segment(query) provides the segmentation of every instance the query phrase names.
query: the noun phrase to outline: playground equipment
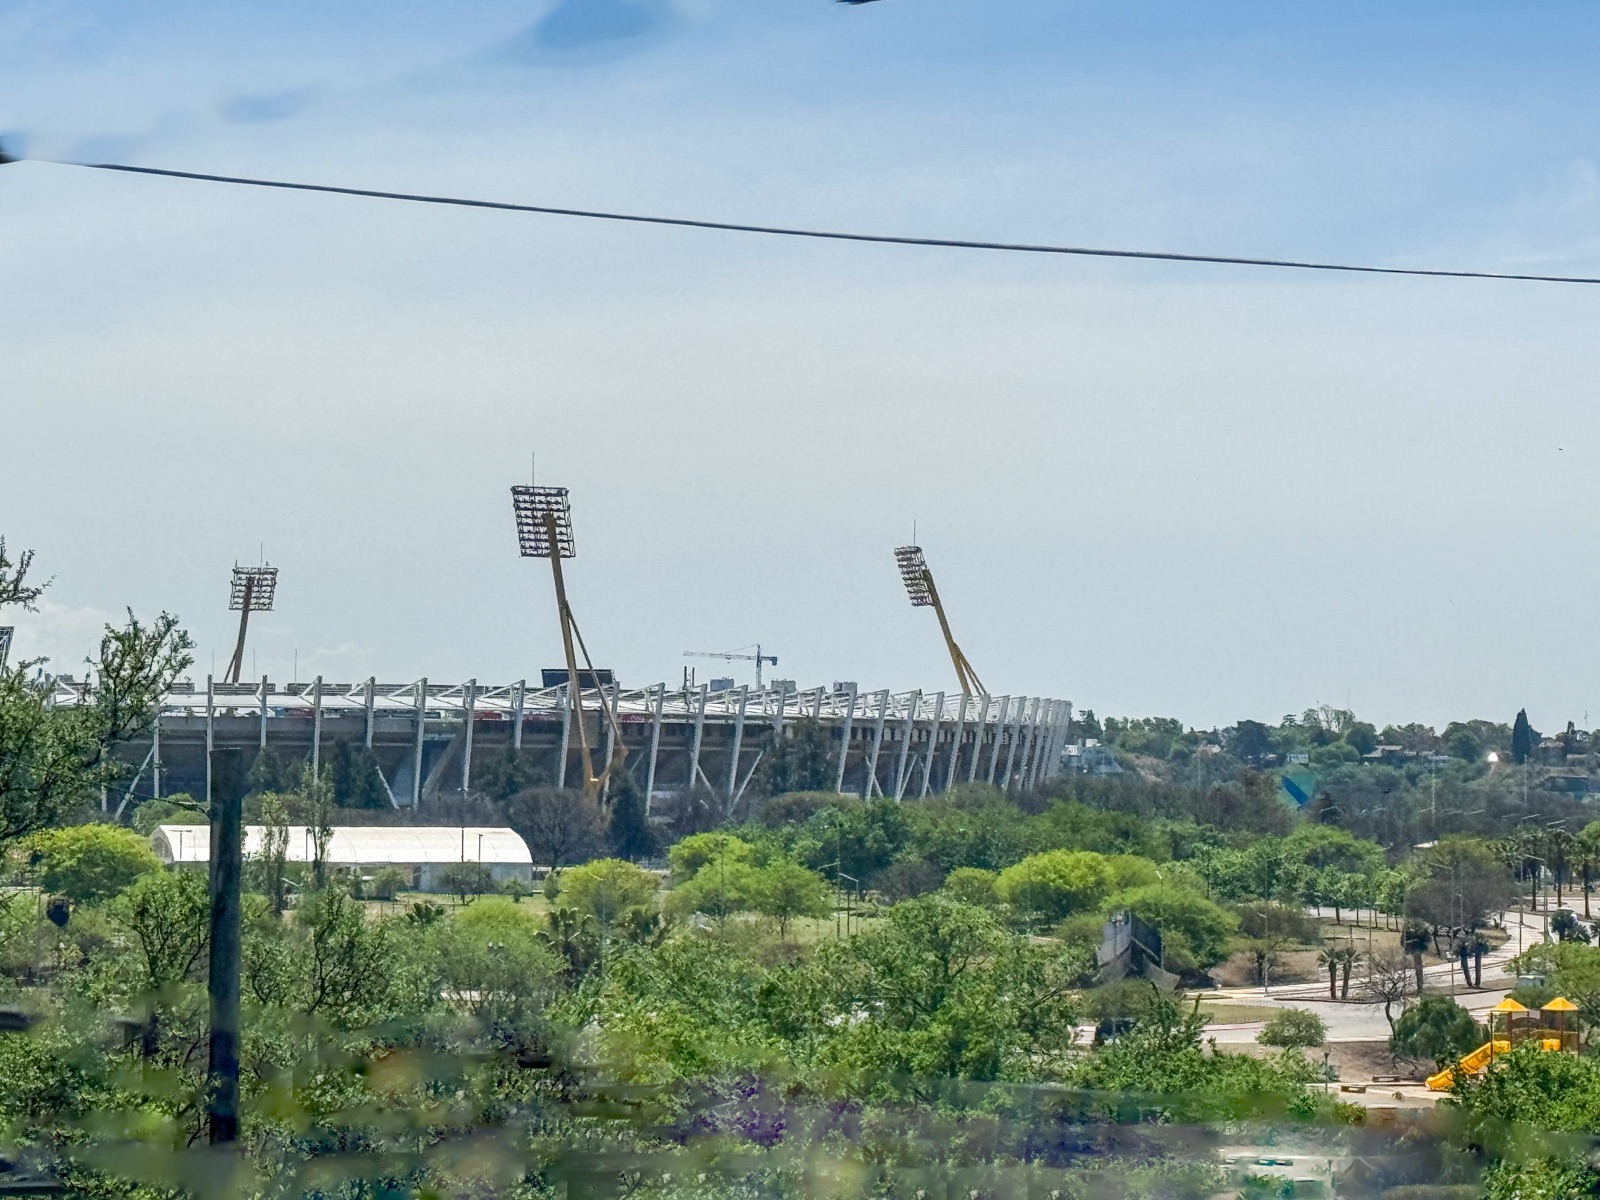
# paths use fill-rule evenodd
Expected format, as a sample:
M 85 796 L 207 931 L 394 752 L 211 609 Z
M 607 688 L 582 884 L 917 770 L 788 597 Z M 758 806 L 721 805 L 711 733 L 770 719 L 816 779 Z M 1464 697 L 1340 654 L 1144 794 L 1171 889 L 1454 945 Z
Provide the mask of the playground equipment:
M 1536 1041 L 1541 1050 L 1549 1052 L 1565 1050 L 1575 1053 L 1579 1050 L 1579 1031 L 1567 1029 L 1567 1014 L 1577 1011 L 1579 1007 L 1565 997 L 1557 997 L 1535 1012 L 1508 997 L 1487 1012 L 1490 1040 L 1460 1059 L 1455 1067 L 1448 1067 L 1428 1078 L 1426 1084 L 1430 1091 L 1448 1091 L 1453 1084 L 1457 1070 L 1473 1076 L 1486 1070 L 1495 1056 L 1508 1054 L 1516 1044 Z M 1496 1017 L 1501 1019 L 1501 1029 L 1496 1029 Z

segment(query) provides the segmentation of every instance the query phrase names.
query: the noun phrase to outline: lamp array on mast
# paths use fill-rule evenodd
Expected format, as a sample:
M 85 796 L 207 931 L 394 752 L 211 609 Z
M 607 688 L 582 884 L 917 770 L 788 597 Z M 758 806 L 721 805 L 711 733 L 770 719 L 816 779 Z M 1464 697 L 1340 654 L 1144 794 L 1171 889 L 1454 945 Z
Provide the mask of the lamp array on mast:
M 935 611 L 960 684 L 964 692 L 973 695 L 987 694 L 966 656 L 954 640 L 951 630 L 923 551 L 919 545 L 897 547 L 894 552 L 904 585 L 914 607 L 932 607 Z
M 576 557 L 567 488 L 528 484 L 512 486 L 511 492 L 521 557 L 550 559 L 568 675 L 566 703 L 576 722 L 584 771 L 584 792 L 592 799 L 598 799 L 613 771 L 623 763 L 627 752 L 619 722 L 605 693 L 567 601 L 561 559 Z M 580 675 L 576 653 L 581 650 L 588 670 L 587 678 L 595 683 L 603 716 L 612 729 L 612 756 L 598 776 L 595 772 L 582 688 L 585 676 Z
M 236 564 L 232 570 L 229 610 L 240 612 L 240 625 L 235 651 L 224 677 L 225 682 L 236 683 L 240 680 L 249 617 L 251 612 L 266 612 L 274 609 L 278 569 L 267 565 L 256 567 L 241 567 Z

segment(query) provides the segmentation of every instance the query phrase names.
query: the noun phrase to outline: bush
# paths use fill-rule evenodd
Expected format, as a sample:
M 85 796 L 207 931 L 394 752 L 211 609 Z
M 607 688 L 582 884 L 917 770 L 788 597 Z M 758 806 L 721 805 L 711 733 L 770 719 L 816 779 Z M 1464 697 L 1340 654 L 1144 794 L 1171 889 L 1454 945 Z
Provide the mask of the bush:
M 1256 1040 L 1261 1045 L 1285 1048 L 1305 1048 L 1323 1045 L 1326 1037 L 1326 1028 L 1320 1017 L 1308 1010 L 1292 1009 L 1283 1009 L 1268 1019 Z
M 160 869 L 161 863 L 145 839 L 133 831 L 110 825 L 96 823 L 39 831 L 29 842 L 37 857 L 40 884 L 46 891 L 58 893 L 78 902 L 98 902 L 119 894 L 143 874 Z
M 379 869 L 373 876 L 366 889 L 373 899 L 387 901 L 393 901 L 400 892 L 411 889 L 412 883 L 410 874 L 392 866 Z
M 1487 1039 L 1487 1035 L 1467 1010 L 1446 995 L 1425 998 L 1402 1013 L 1390 1042 L 1390 1052 L 1407 1057 L 1429 1059 L 1442 1066 L 1471 1051 Z
M 157 826 L 164 824 L 200 825 L 210 823 L 201 803 L 186 794 L 178 794 L 168 799 L 149 799 L 138 805 L 131 814 L 130 823 L 135 830 L 146 837 L 153 835 Z
M 476 862 L 463 862 L 447 865 L 439 874 L 439 882 L 447 891 L 456 895 L 463 901 L 470 895 L 482 895 L 496 890 L 492 872 L 487 865 Z
M 672 846 L 668 852 L 668 858 L 674 880 L 681 881 L 693 878 L 703 866 L 715 861 L 725 860 L 729 862 L 752 863 L 756 855 L 756 848 L 747 842 L 730 834 L 712 832 L 690 835 Z

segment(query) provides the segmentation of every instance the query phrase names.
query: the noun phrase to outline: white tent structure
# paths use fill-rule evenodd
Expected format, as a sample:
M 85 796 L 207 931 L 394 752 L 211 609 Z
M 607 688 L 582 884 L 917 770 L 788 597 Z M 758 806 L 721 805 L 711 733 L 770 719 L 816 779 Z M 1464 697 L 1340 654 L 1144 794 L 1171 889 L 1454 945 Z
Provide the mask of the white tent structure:
M 348 868 L 366 875 L 388 866 L 411 872 L 418 891 L 444 891 L 440 878 L 444 869 L 456 863 L 483 863 L 497 883 L 513 878 L 531 882 L 533 858 L 519 834 L 506 827 L 470 827 L 360 826 L 333 828 L 324 859 L 330 869 Z M 151 838 L 154 852 L 169 866 L 203 866 L 209 863 L 209 825 L 159 825 Z M 314 830 L 309 826 L 288 826 L 287 861 L 309 863 L 315 858 Z M 261 856 L 267 826 L 245 826 L 244 855 L 248 859 Z

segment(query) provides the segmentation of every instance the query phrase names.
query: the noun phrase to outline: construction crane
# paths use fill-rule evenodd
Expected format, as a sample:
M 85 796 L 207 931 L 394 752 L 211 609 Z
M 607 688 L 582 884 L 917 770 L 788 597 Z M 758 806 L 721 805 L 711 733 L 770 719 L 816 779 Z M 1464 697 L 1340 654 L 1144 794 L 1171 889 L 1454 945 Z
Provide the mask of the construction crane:
M 776 667 L 778 663 L 778 657 L 764 655 L 760 643 L 753 646 L 740 649 L 745 650 L 754 649 L 754 654 L 738 652 L 700 652 L 688 651 L 684 652 L 684 657 L 710 658 L 728 661 L 751 661 L 755 662 L 756 685 L 759 690 L 763 687 L 762 668 L 764 664 Z
M 922 548 L 912 545 L 895 548 L 894 554 L 913 607 L 934 607 L 959 682 L 964 692 L 973 695 L 987 695 L 986 691 L 965 655 L 955 641 Z
M 249 616 L 251 612 L 273 611 L 278 569 L 265 565 L 253 568 L 235 565 L 232 570 L 229 609 L 240 612 L 240 625 L 235 650 L 224 677 L 225 682 L 236 683 L 240 681 Z

